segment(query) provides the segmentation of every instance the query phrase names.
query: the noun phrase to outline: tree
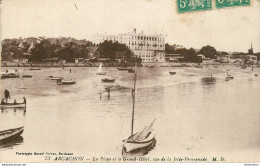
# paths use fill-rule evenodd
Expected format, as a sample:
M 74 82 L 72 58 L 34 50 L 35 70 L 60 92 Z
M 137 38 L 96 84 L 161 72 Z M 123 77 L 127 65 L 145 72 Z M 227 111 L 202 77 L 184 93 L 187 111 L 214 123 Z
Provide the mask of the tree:
M 111 60 L 115 60 L 115 59 L 120 57 L 123 58 L 128 61 L 132 58 L 131 55 L 131 51 L 125 44 L 121 44 L 117 42 L 107 41 L 103 41 L 105 42 L 100 43 L 97 50 L 99 52 L 100 58 L 110 58 Z
M 198 53 L 198 54 L 202 54 L 207 58 L 216 59 L 217 52 L 215 48 L 211 46 L 207 45 L 208 46 L 203 46 Z
M 43 59 L 50 58 L 54 56 L 54 51 L 52 47 L 50 42 L 47 40 L 46 39 L 42 40 L 39 44 L 36 44 L 34 49 L 32 50 L 32 54 L 30 58 L 29 59 L 30 61 L 35 62 L 39 62 L 43 60 Z

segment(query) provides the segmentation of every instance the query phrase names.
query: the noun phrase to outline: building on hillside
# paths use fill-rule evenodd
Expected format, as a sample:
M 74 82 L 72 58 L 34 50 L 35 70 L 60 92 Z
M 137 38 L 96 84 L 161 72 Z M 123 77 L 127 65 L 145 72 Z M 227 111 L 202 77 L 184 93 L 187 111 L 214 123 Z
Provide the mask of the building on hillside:
M 164 36 L 155 34 L 153 35 L 148 35 L 141 33 L 137 33 L 135 28 L 134 31 L 126 33 L 122 33 L 117 35 L 104 35 L 98 34 L 93 36 L 93 43 L 98 44 L 107 40 L 108 41 L 118 42 L 124 44 L 138 57 L 142 59 L 142 62 L 164 62 L 165 60 L 165 47 Z
M 13 62 L 16 63 L 28 63 L 28 59 L 24 58 L 20 58 L 18 59 L 14 59 Z
M 180 62 L 184 60 L 184 55 L 176 54 L 165 54 L 165 61 L 167 62 L 171 62 L 176 63 Z
M 257 56 L 253 55 L 247 55 L 250 62 L 254 64 L 257 64 Z
M 222 63 L 229 63 L 230 61 L 230 55 L 217 55 L 217 61 L 221 62 Z
M 244 61 L 244 60 L 246 56 L 247 55 L 239 54 L 231 54 L 230 57 L 230 59 L 234 61 L 235 62 L 240 62 Z
M 76 64 L 79 63 L 84 63 L 84 58 L 75 58 L 75 62 Z
M 203 54 L 198 54 L 200 55 L 196 55 L 201 58 L 202 62 L 202 64 L 214 64 L 214 60 L 210 58 L 206 58 Z

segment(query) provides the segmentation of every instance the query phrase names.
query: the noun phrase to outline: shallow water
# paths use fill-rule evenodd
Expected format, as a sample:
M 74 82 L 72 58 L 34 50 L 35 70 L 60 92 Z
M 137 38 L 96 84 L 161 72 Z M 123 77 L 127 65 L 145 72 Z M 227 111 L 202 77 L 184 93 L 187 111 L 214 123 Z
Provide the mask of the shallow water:
M 134 131 L 138 131 L 155 119 L 153 128 L 156 133 L 156 146 L 145 156 L 177 156 L 181 155 L 192 156 L 199 154 L 224 155 L 233 161 L 238 161 L 243 151 L 249 151 L 252 156 L 260 154 L 260 117 L 260 76 L 256 77 L 255 73 L 260 74 L 260 68 L 254 69 L 253 73 L 250 68 L 244 69 L 234 66 L 221 66 L 217 68 L 174 68 L 176 75 L 169 75 L 170 68 L 138 68 L 135 119 Z M 122 140 L 130 135 L 131 129 L 132 98 L 131 93 L 134 75 L 125 71 L 119 71 L 115 68 L 103 68 L 117 79 L 115 83 L 102 83 L 100 79 L 105 76 L 96 75 L 97 68 L 72 68 L 72 73 L 69 72 L 69 68 L 47 68 L 40 70 L 28 70 L 28 68 L 17 68 L 20 73 L 32 75 L 32 78 L 1 79 L 1 95 L 6 88 L 11 92 L 11 100 L 21 101 L 24 95 L 27 99 L 27 111 L 16 109 L 7 109 L 0 111 L 0 131 L 21 126 L 26 127 L 22 136 L 22 141 L 6 146 L 0 146 L 0 153 L 11 154 L 17 152 L 73 152 L 77 154 L 89 156 L 122 156 Z M 57 85 L 56 81 L 48 80 L 49 75 L 62 77 L 76 81 L 76 85 Z M 216 80 L 215 84 L 205 84 L 201 79 L 212 73 Z M 234 80 L 225 81 L 226 70 L 230 70 L 228 73 L 234 76 Z M 108 86 L 112 89 L 109 100 L 105 91 Z M 2 68 L 3 72 L 7 69 L 11 68 Z

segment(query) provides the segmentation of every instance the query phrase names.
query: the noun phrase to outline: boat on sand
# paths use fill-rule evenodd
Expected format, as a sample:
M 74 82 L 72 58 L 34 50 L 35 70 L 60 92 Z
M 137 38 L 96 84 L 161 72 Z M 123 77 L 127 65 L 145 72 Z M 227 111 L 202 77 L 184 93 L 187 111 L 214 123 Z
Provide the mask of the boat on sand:
M 116 68 L 120 71 L 128 71 L 133 69 L 130 68 L 122 67 L 118 67 Z
M 155 120 L 152 123 L 145 127 L 144 128 L 143 130 L 134 134 L 134 122 L 135 104 L 135 100 L 136 82 L 136 70 L 135 71 L 134 88 L 132 91 L 133 99 L 133 106 L 132 117 L 131 130 L 131 134 L 127 139 L 123 140 L 123 145 L 127 153 L 128 152 L 135 151 L 135 150 L 144 148 L 150 145 L 154 142 L 155 138 L 155 134 L 151 129 Z M 134 68 L 136 69 L 136 67 Z
M 24 127 L 21 127 L 17 128 L 7 130 L 1 131 L 0 132 L 0 141 L 4 141 L 6 140 L 13 139 L 19 136 L 23 133 L 24 129 Z
M 64 78 L 60 77 L 49 76 L 49 80 L 60 80 Z
M 0 104 L 0 108 L 2 109 L 7 108 L 26 108 L 26 104 L 24 103 L 3 103 L 5 104 Z
M 115 79 L 113 78 L 105 78 L 100 80 L 102 80 L 102 82 L 106 82 L 111 83 L 115 82 Z
M 69 80 L 61 80 L 59 84 L 60 85 L 69 85 L 77 83 L 75 82 L 77 81 Z
M 170 71 L 168 72 L 172 75 L 176 74 L 176 72 L 174 71 Z
M 10 78 L 19 78 L 20 75 L 17 73 L 3 73 L 5 74 L 1 74 L 1 79 Z

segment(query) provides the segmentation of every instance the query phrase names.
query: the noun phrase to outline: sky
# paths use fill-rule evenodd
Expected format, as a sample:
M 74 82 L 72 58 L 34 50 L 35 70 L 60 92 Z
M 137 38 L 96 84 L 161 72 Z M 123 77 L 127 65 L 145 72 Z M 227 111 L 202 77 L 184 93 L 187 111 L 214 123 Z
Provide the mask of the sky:
M 250 47 L 252 41 L 254 52 L 260 52 L 260 0 L 251 0 L 251 6 L 221 9 L 214 8 L 209 11 L 178 14 L 176 6 L 176 0 L 2 0 L 1 6 L 1 38 L 37 37 L 41 36 L 52 37 L 72 37 L 78 39 L 83 39 L 90 40 L 92 35 L 99 33 L 115 34 L 129 32 L 136 28 L 138 33 L 142 31 L 146 34 L 161 34 L 165 35 L 165 41 L 171 44 L 178 44 L 188 48 L 192 47 L 198 49 L 206 45 L 214 46 L 218 51 L 237 51 L 246 52 Z

